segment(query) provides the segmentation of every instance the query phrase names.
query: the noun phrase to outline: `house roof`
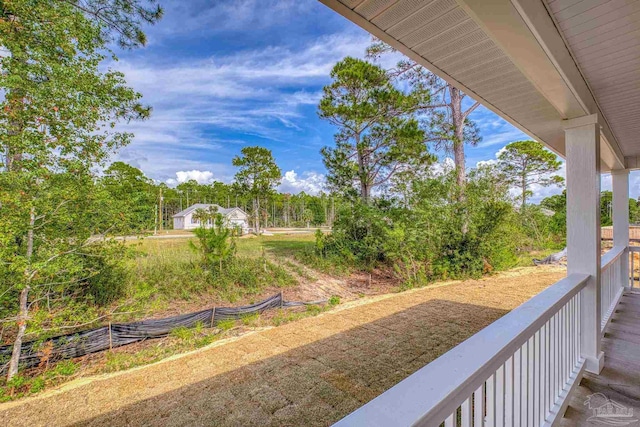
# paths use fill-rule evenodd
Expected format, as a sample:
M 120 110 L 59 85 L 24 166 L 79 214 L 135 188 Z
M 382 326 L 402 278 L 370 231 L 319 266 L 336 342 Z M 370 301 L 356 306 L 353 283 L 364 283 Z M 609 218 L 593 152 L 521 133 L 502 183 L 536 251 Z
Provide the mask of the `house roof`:
M 216 204 L 209 204 L 197 203 L 172 216 L 174 218 L 179 217 L 183 217 L 189 214 L 198 209 L 204 209 L 206 210 L 212 207 L 216 208 L 218 213 L 223 214 L 221 215 L 228 216 L 232 211 L 238 210 L 246 214 L 243 210 L 237 207 L 227 208 L 223 208 Z

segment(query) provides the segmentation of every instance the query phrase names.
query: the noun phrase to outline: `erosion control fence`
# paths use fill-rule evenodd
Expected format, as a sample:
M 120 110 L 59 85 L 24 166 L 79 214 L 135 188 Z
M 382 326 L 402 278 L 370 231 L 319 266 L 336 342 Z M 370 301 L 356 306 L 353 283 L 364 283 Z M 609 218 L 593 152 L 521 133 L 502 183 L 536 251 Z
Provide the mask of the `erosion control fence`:
M 20 360 L 20 366 L 30 368 L 38 366 L 45 360 L 50 362 L 78 357 L 90 354 L 148 339 L 166 337 L 173 330 L 180 327 L 191 328 L 199 324 L 209 327 L 213 327 L 219 322 L 227 320 L 236 320 L 255 313 L 261 313 L 268 309 L 321 303 L 325 301 L 316 301 L 311 303 L 295 302 L 284 302 L 281 292 L 255 304 L 237 307 L 217 307 L 188 314 L 158 319 L 152 319 L 129 323 L 115 323 L 89 330 L 54 337 L 43 340 L 36 340 L 23 343 Z M 0 347 L 0 374 L 6 370 L 13 346 L 9 345 Z

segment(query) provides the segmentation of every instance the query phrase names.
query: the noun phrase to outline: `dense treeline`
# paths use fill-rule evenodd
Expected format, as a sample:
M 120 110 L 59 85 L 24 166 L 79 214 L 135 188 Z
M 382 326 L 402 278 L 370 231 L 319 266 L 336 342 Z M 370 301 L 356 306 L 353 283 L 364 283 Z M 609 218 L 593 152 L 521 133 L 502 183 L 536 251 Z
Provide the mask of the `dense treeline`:
M 296 194 L 267 191 L 257 194 L 261 201 L 259 209 L 253 204 L 255 196 L 236 182 L 228 184 L 216 181 L 208 184 L 201 184 L 194 180 L 181 183 L 172 188 L 165 183 L 158 183 L 145 176 L 142 171 L 122 162 L 115 162 L 106 169 L 103 175 L 96 179 L 96 190 L 109 200 L 105 204 L 106 208 L 98 232 L 107 231 L 111 234 L 132 234 L 152 231 L 156 229 L 170 229 L 173 225 L 171 216 L 196 203 L 215 204 L 225 207 L 239 207 L 249 214 L 249 218 L 252 227 L 256 212 L 259 212 L 260 223 L 267 227 L 291 227 L 330 226 L 335 218 L 335 213 L 341 205 L 341 198 L 325 193 L 311 195 L 303 192 Z
M 562 244 L 563 236 L 550 230 L 548 218 L 526 202 L 534 186 L 562 185 L 562 179 L 556 173 L 560 167 L 559 159 L 536 141 L 516 141 L 506 146 L 496 163 L 468 170 L 464 157 L 464 144 L 476 144 L 480 140 L 470 116 L 475 107 L 462 111 L 464 95 L 415 63 L 404 59 L 393 70 L 386 70 L 374 63 L 348 57 L 335 65 L 331 73 L 332 83 L 325 87 L 319 106 L 319 116 L 336 126 L 335 145 L 322 149 L 331 189 L 351 203 L 338 213 L 331 235 L 318 234 L 316 247 L 320 256 L 365 267 L 392 267 L 408 286 L 439 278 L 477 275 L 514 265 L 519 252 Z M 449 169 L 434 168 L 435 156 L 428 151 L 434 141 L 437 148 L 448 148 L 455 156 L 454 167 Z M 391 50 L 378 43 L 368 50 L 379 56 Z M 518 196 L 512 197 L 511 189 L 519 188 Z
M 105 64 L 105 59 L 118 60 L 109 46 L 114 43 L 130 50 L 145 44 L 146 39 L 141 29 L 144 24 L 153 24 L 162 17 L 163 11 L 154 0 L 71 2 L 39 0 L 17 0 L 0 4 L 0 37 L 3 52 L 0 58 L 0 155 L 0 308 L 16 327 L 12 355 L 6 370 L 9 380 L 17 374 L 22 342 L 33 314 L 43 304 L 50 305 L 62 300 L 70 307 L 76 298 L 99 297 L 105 284 L 118 286 L 119 264 L 124 258 L 124 246 L 108 242 L 93 242 L 90 238 L 95 231 L 109 226 L 107 198 L 96 189 L 94 171 L 113 152 L 131 141 L 132 134 L 116 131 L 116 123 L 147 119 L 152 109 L 141 102 L 141 95 L 127 85 L 123 74 Z
M 470 115 L 477 104 L 464 110 L 462 104 L 465 95 L 414 62 L 405 59 L 389 70 L 364 60 L 346 58 L 336 64 L 331 73 L 332 82 L 325 87 L 319 106 L 319 116 L 336 126 L 335 144 L 321 150 L 328 173 L 327 180 L 332 190 L 351 202 L 337 214 L 332 233 L 328 237 L 318 233 L 316 245 L 318 256 L 367 268 L 382 267 L 392 268 L 407 287 L 440 278 L 474 276 L 516 265 L 520 255 L 535 250 L 546 250 L 564 247 L 566 235 L 566 198 L 564 194 L 547 198 L 539 206 L 529 203 L 535 189 L 564 185 L 564 179 L 558 175 L 562 162 L 537 141 L 517 141 L 507 144 L 494 161 L 467 170 L 463 145 L 474 145 L 481 139 Z M 447 149 L 454 154 L 454 167 L 448 170 L 434 167 L 435 156 L 428 150 L 433 147 Z M 602 195 L 603 225 L 610 224 L 610 191 Z M 368 51 L 370 56 L 377 57 L 393 50 L 382 43 L 375 43 Z M 631 221 L 637 216 L 637 202 L 630 200 Z

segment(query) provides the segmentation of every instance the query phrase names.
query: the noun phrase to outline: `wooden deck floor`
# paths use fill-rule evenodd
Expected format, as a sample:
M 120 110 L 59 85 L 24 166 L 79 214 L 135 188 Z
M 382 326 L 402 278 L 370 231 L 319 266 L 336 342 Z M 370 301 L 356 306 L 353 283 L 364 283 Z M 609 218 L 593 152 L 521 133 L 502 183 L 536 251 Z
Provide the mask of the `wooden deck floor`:
M 600 375 L 585 373 L 580 385 L 570 397 L 570 403 L 560 426 L 619 425 L 640 426 L 640 293 L 627 293 L 622 297 L 603 338 L 603 350 L 605 354 L 605 366 Z M 623 423 L 610 424 L 604 419 L 589 419 L 594 415 L 593 406 L 598 406 L 602 403 L 606 403 L 606 398 L 633 410 L 633 419 L 623 419 L 615 420 Z M 590 408 L 587 402 L 590 397 L 593 404 Z

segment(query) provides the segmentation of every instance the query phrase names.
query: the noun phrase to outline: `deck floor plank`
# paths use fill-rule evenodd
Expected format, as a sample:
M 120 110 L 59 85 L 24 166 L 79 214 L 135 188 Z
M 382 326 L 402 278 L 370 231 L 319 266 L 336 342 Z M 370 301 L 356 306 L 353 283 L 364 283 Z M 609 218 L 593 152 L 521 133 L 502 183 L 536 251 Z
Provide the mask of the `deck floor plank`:
M 621 297 L 619 305 L 606 329 L 602 347 L 605 355 L 605 365 L 600 375 L 585 373 L 580 385 L 569 398 L 570 402 L 564 417 L 560 425 L 564 427 L 576 426 L 603 425 L 601 421 L 590 419 L 594 414 L 594 410 L 585 403 L 590 396 L 596 393 L 602 393 L 607 398 L 633 410 L 635 420 L 640 419 L 640 294 L 632 293 L 627 293 Z M 640 421 L 636 421 L 628 425 L 640 425 Z

